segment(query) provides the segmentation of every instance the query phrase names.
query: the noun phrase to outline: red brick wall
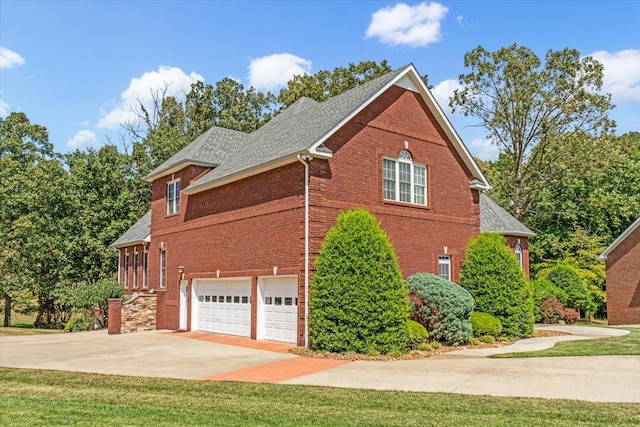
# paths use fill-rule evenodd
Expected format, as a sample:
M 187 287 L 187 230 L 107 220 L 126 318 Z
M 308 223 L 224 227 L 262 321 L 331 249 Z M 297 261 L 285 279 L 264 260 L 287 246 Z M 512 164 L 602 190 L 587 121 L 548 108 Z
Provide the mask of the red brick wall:
M 404 277 L 417 272 L 437 273 L 439 254 L 451 254 L 452 280 L 458 280 L 465 247 L 469 239 L 479 232 L 479 216 L 478 193 L 469 188 L 470 174 L 418 94 L 393 86 L 324 144 L 335 153 L 333 158 L 327 161 L 317 160 L 312 161 L 311 230 L 312 253 L 317 254 L 328 228 L 333 225 L 339 212 L 361 206 L 375 214 L 388 234 L 396 249 Z M 427 165 L 427 207 L 383 200 L 382 161 L 385 156 L 396 158 L 404 148 L 412 154 L 413 162 Z
M 108 299 L 108 334 L 121 334 L 121 317 L 122 299 Z
M 507 239 L 509 248 L 515 253 L 515 249 L 516 245 L 520 245 L 522 249 L 522 266 L 527 278 L 531 277 L 530 276 L 530 270 L 528 242 L 528 237 L 509 236 L 505 236 Z
M 640 227 L 635 230 L 609 254 L 606 260 L 607 316 L 609 325 L 632 324 L 640 324 Z
M 362 206 L 375 214 L 395 245 L 404 277 L 423 271 L 436 273 L 438 255 L 447 252 L 452 258 L 452 279 L 458 280 L 464 249 L 469 239 L 479 232 L 478 192 L 469 188 L 470 174 L 419 96 L 412 92 L 393 87 L 359 114 L 324 144 L 335 153 L 330 160 L 311 160 L 310 210 L 311 268 L 327 231 L 334 223 L 339 211 Z M 299 279 L 299 343 L 302 344 L 304 318 L 304 166 L 296 161 L 288 165 L 236 182 L 189 196 L 182 193 L 180 214 L 166 215 L 166 183 L 174 178 L 181 178 L 181 188 L 187 188 L 189 180 L 203 172 L 202 168 L 188 167 L 176 174 L 156 180 L 153 184 L 152 219 L 152 240 L 149 251 L 149 288 L 157 288 L 159 281 L 159 248 L 165 248 L 167 255 L 167 291 L 158 294 L 158 328 L 178 329 L 179 275 L 178 266 L 184 266 L 185 279 L 213 277 L 266 276 L 273 274 L 273 267 L 278 266 L 278 274 L 297 274 Z M 406 145 L 415 162 L 427 165 L 428 206 L 423 207 L 382 200 L 382 156 L 396 157 Z M 255 302 L 255 279 L 253 279 L 252 294 Z M 256 335 L 255 326 L 250 333 Z
M 183 266 L 186 279 L 197 278 L 272 275 L 274 266 L 278 267 L 280 274 L 286 271 L 297 275 L 303 267 L 304 241 L 304 166 L 297 162 L 227 185 L 191 195 L 182 194 L 180 214 L 166 216 L 166 183 L 171 180 L 171 176 L 156 180 L 153 184 L 152 219 L 152 241 L 150 252 L 150 285 L 157 289 L 159 282 L 159 252 L 161 247 L 165 248 L 167 280 L 164 318 L 157 321 L 165 328 L 178 329 L 179 282 L 181 277 L 177 267 Z M 195 172 L 188 168 L 174 175 L 183 182 Z

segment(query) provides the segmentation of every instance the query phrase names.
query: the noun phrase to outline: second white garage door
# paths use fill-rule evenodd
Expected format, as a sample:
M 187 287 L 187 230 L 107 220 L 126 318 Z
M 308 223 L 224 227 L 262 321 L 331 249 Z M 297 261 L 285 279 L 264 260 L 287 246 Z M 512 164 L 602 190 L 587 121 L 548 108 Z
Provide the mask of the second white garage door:
M 192 330 L 197 330 L 250 337 L 251 327 L 251 284 L 250 279 L 198 279 L 196 285 L 192 319 Z
M 290 277 L 268 277 L 260 278 L 259 282 L 260 288 L 260 308 L 258 329 L 262 332 L 259 338 L 270 340 L 293 343 L 297 343 L 298 295 L 297 277 L 294 276 Z

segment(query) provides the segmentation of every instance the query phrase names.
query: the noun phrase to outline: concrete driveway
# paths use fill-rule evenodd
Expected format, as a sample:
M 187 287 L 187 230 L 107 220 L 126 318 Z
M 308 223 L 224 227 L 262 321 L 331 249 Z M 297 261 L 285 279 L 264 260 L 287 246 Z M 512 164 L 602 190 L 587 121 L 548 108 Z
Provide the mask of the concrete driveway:
M 297 357 L 290 354 L 219 344 L 186 337 L 164 331 L 154 331 L 117 335 L 108 335 L 106 330 L 79 333 L 20 336 L 0 336 L 0 366 L 7 367 L 61 370 L 136 376 L 181 378 L 186 379 L 197 379 L 268 363 Z
M 551 347 L 558 341 L 593 338 L 628 333 L 617 329 L 568 326 L 548 328 L 570 332 L 574 335 L 522 340 L 511 346 L 494 349 L 468 350 L 463 349 L 433 358 L 385 362 L 373 361 L 350 362 L 300 357 L 281 352 L 247 348 L 241 344 L 231 345 L 195 339 L 196 335 L 175 334 L 159 331 L 109 336 L 103 331 L 70 334 L 0 337 L 0 366 L 22 368 L 50 369 L 128 375 L 198 379 L 246 381 L 424 392 L 445 392 L 481 395 L 559 398 L 609 402 L 640 402 L 640 356 L 606 356 L 506 359 L 488 359 L 487 355 L 500 352 L 537 350 Z

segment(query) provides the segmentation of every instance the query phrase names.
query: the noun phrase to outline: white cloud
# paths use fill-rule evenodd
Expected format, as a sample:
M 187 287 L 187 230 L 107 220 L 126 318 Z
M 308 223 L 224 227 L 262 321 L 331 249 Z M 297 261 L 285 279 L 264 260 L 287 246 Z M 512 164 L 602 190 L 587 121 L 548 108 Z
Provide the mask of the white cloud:
M 186 74 L 178 67 L 160 66 L 157 71 L 146 72 L 142 76 L 132 78 L 129 87 L 121 93 L 120 100 L 116 101 L 109 111 L 101 110 L 101 117 L 97 124 L 97 128 L 104 128 L 113 129 L 117 128 L 124 123 L 136 120 L 136 116 L 132 110 L 138 107 L 141 101 L 145 107 L 151 108 L 153 99 L 152 94 L 162 90 L 168 85 L 165 96 L 179 96 L 183 93 L 187 93 L 190 89 L 191 84 L 197 81 L 205 81 L 202 76 L 194 72 Z
M 448 12 L 448 8 L 439 3 L 423 2 L 414 6 L 400 3 L 392 7 L 386 7 L 379 10 L 374 13 L 370 24 L 366 31 L 366 38 L 375 37 L 379 38 L 382 43 L 390 45 L 406 45 L 414 47 L 424 46 L 441 40 L 440 22 Z
M 8 116 L 9 108 L 9 104 L 4 101 L 1 98 L 0 100 L 0 118 L 5 118 Z
M 458 89 L 462 89 L 463 87 L 457 80 L 451 79 L 447 79 L 437 84 L 431 91 L 434 96 L 438 102 L 441 108 L 446 112 L 450 113 L 451 109 L 449 106 L 449 99 L 453 94 L 454 90 Z
M 598 51 L 590 55 L 603 64 L 604 68 L 603 89 L 612 94 L 613 102 L 618 105 L 631 104 L 631 103 L 640 102 L 640 50 L 634 49 L 628 49 L 612 53 L 605 51 Z
M 307 74 L 311 71 L 312 61 L 287 53 L 275 54 L 259 58 L 252 59 L 249 68 L 249 77 L 250 85 L 259 90 L 272 90 L 285 85 L 295 75 Z
M 25 63 L 25 59 L 17 53 L 7 48 L 0 46 L 0 69 L 9 68 L 22 65 Z
M 491 140 L 483 139 L 474 139 L 468 145 L 469 149 L 474 156 L 481 159 L 486 161 L 493 160 L 497 160 L 498 156 L 500 152 L 499 147 L 491 142 Z
M 75 134 L 73 138 L 69 139 L 66 143 L 68 148 L 72 149 L 83 148 L 97 145 L 98 141 L 94 132 L 89 130 L 80 130 Z

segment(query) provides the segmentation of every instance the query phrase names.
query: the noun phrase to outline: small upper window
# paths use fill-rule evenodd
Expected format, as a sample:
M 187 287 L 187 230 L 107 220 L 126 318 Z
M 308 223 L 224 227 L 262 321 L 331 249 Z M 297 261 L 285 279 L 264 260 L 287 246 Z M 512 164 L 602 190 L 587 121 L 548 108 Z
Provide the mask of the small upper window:
M 180 212 L 180 181 L 176 180 L 168 183 L 167 186 L 167 214 L 172 214 Z
M 440 255 L 438 265 L 438 275 L 442 278 L 447 280 L 451 280 L 451 259 L 449 255 Z
M 397 159 L 383 158 L 383 196 L 385 200 L 397 201 L 422 205 L 427 205 L 426 182 L 426 166 L 413 163 L 411 155 L 408 151 L 402 149 Z
M 520 266 L 520 268 L 523 268 L 523 261 L 522 246 L 518 244 L 518 245 L 515 246 L 514 251 L 516 257 Z

